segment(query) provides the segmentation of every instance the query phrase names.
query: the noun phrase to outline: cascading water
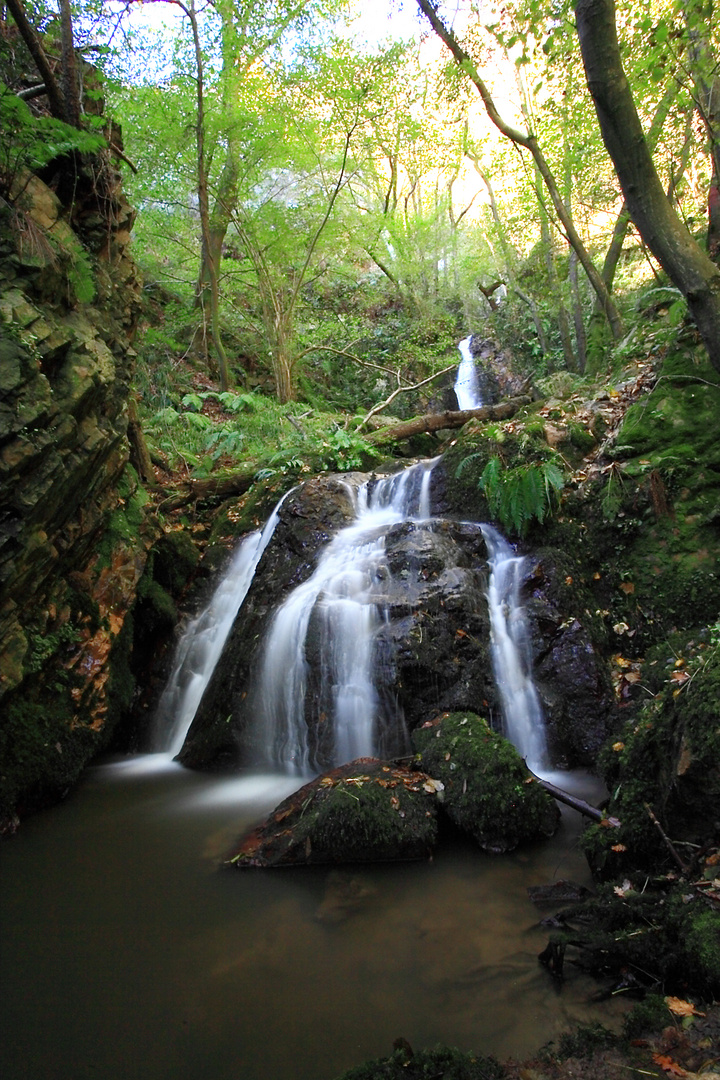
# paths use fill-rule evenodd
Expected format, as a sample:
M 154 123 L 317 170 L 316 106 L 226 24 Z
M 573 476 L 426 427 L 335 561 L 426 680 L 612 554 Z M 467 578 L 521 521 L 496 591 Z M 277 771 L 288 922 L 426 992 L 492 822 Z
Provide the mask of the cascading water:
M 303 774 L 318 768 L 324 760 L 338 764 L 360 757 L 403 750 L 406 738 L 402 716 L 384 714 L 372 677 L 375 634 L 383 620 L 383 584 L 389 572 L 384 560 L 386 530 L 393 524 L 410 519 L 423 522 L 430 517 L 430 479 L 434 462 L 422 463 L 393 476 L 364 482 L 355 494 L 356 520 L 336 535 L 324 551 L 313 575 L 293 592 L 275 614 L 264 649 L 257 698 L 257 710 L 265 762 L 288 771 Z M 319 658 L 318 675 L 311 674 L 307 653 L 310 643 Z M 311 677 L 316 683 L 308 694 Z M 312 733 L 307 719 L 312 718 Z
M 279 510 L 289 491 L 278 503 L 263 528 L 248 535 L 239 545 L 210 602 L 197 617 L 189 623 L 179 642 L 171 674 L 160 700 L 153 725 L 153 751 L 174 756 L 179 753 L 238 612 L 248 592 L 260 559 L 272 537 L 279 518 Z
M 454 388 L 460 410 L 466 410 L 478 408 L 483 404 L 482 396 L 479 389 L 477 373 L 475 361 L 470 349 L 472 337 L 468 336 L 457 345 L 461 355 L 461 360 L 458 369 Z
M 498 531 L 484 523 L 481 527 L 487 546 L 491 571 L 488 587 L 488 603 L 491 627 L 491 640 L 494 676 L 500 694 L 506 735 L 525 759 L 530 769 L 536 772 L 547 769 L 547 749 L 542 709 L 533 680 L 527 621 L 519 597 L 524 558 L 517 555 Z

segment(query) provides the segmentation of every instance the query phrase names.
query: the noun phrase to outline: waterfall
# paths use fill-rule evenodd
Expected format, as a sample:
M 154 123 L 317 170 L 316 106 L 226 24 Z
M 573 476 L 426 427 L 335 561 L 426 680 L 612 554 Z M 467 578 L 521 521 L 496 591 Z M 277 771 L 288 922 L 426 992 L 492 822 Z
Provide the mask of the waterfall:
M 153 725 L 153 751 L 174 756 L 179 753 L 239 610 L 248 592 L 260 559 L 271 539 L 278 521 L 280 508 L 289 491 L 277 504 L 262 530 L 255 531 L 244 538 L 236 550 L 208 605 L 187 626 L 179 642 L 170 676 L 159 702 Z
M 542 710 L 532 677 L 532 665 L 527 622 L 519 595 L 525 559 L 515 553 L 509 544 L 492 526 L 484 524 L 481 527 L 487 546 L 491 571 L 488 589 L 488 603 L 491 627 L 491 647 L 494 675 L 501 699 L 505 733 L 534 772 L 547 768 L 547 748 Z
M 322 767 L 327 760 L 337 764 L 361 757 L 402 750 L 407 740 L 402 717 L 384 715 L 372 676 L 375 634 L 384 619 L 383 584 L 389 572 L 384 562 L 386 529 L 403 520 L 425 521 L 430 517 L 430 480 L 435 461 L 417 464 L 393 476 L 366 481 L 355 493 L 355 521 L 336 535 L 325 549 L 312 576 L 293 591 L 274 616 L 263 651 L 256 701 L 262 752 L 266 762 L 290 772 L 304 774 Z M 314 671 L 307 660 L 310 649 L 319 660 Z M 313 718 L 312 733 L 308 725 L 308 715 Z
M 479 388 L 475 361 L 470 349 L 472 337 L 468 336 L 457 345 L 462 358 L 458 368 L 456 380 L 454 388 L 460 410 L 466 410 L 478 408 L 483 404 L 482 397 Z

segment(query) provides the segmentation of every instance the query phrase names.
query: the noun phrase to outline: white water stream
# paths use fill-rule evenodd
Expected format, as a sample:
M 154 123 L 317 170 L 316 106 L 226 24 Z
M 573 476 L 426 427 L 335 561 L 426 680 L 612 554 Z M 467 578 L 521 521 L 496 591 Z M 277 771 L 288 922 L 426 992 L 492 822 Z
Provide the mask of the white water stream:
M 275 614 L 264 649 L 257 698 L 257 710 L 264 764 L 302 775 L 321 768 L 321 759 L 337 765 L 358 757 L 382 754 L 389 727 L 394 729 L 389 742 L 405 741 L 402 716 L 383 716 L 373 678 L 374 637 L 383 620 L 382 585 L 389 572 L 384 562 L 386 529 L 407 519 L 421 521 L 430 518 L 430 478 L 434 461 L 415 465 L 393 476 L 366 481 L 355 493 L 356 521 L 336 534 L 324 551 L 312 576 L 295 589 Z M 308 694 L 309 667 L 307 659 L 308 634 L 311 624 L 319 661 L 319 684 Z M 306 714 L 313 710 L 317 737 L 311 735 Z
M 459 364 L 454 388 L 460 410 L 466 410 L 478 408 L 483 404 L 482 396 L 479 389 L 477 373 L 475 361 L 470 349 L 472 337 L 468 336 L 459 343 L 458 348 L 462 358 Z
M 280 508 L 289 491 L 278 503 L 263 528 L 248 535 L 237 548 L 226 571 L 207 606 L 187 626 L 178 645 L 170 677 L 161 697 L 154 720 L 152 750 L 175 757 L 180 751 L 239 610 L 248 592 L 260 559 L 271 539 L 278 521 Z
M 491 571 L 488 587 L 488 602 L 491 626 L 491 648 L 495 681 L 501 698 L 505 733 L 526 761 L 529 768 L 536 773 L 545 771 L 548 766 L 544 720 L 542 710 L 533 679 L 527 620 L 520 599 L 520 587 L 522 580 L 524 557 L 518 556 L 498 531 L 484 523 L 481 527 L 486 543 Z

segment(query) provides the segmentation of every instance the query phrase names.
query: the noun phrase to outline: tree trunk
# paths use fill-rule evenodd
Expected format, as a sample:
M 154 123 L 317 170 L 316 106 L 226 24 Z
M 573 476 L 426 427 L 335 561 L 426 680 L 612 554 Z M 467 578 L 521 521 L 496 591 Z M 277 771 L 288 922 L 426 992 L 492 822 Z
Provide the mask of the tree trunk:
M 36 32 L 30 24 L 28 20 L 21 0 L 7 0 L 7 5 L 22 37 L 37 67 L 38 71 L 44 82 L 50 108 L 53 117 L 60 120 L 67 120 L 64 98 Z
M 71 8 L 69 0 L 60 0 L 60 11 L 62 54 L 62 74 L 65 109 L 65 120 L 76 128 L 80 128 L 80 116 L 81 110 L 78 77 L 73 32 Z
M 205 302 L 209 299 L 209 313 L 210 329 L 217 354 L 221 391 L 227 391 L 229 384 L 229 376 L 227 358 L 221 338 L 219 327 L 219 293 L 217 264 L 209 254 L 211 250 L 209 215 L 208 186 L 204 144 L 204 69 L 194 1 L 187 7 L 178 0 L 170 0 L 184 11 L 191 25 L 196 62 L 196 98 L 197 102 L 196 139 L 198 206 L 201 224 L 202 247 L 206 257 L 209 279 L 207 287 L 202 285 L 198 294 L 198 301 L 203 313 L 203 321 L 207 319 Z
M 695 105 L 706 132 L 712 170 L 708 199 L 708 248 L 711 259 L 720 256 L 720 76 L 713 52 L 710 31 L 713 21 L 714 0 L 696 0 L 685 4 L 685 10 L 690 46 L 690 68 L 695 90 Z
M 667 198 L 655 169 L 622 65 L 615 21 L 615 6 L 613 0 L 576 0 L 575 7 L 578 32 L 589 89 L 594 100 L 603 139 L 615 167 L 628 208 L 642 238 L 673 282 L 686 298 L 690 312 L 697 326 L 713 366 L 720 372 L 720 271 L 692 238 Z

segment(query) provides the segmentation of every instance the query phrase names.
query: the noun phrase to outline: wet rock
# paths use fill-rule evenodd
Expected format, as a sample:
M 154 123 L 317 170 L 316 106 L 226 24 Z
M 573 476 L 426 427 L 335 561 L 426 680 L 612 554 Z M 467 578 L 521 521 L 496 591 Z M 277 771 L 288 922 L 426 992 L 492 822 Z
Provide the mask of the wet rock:
M 115 678 L 110 655 L 122 650 L 122 630 L 144 562 L 150 533 L 143 535 L 144 496 L 128 463 L 127 400 L 135 355 L 131 343 L 139 308 L 140 286 L 137 270 L 128 253 L 130 212 L 108 160 L 87 159 L 73 174 L 67 205 L 38 178 L 18 172 L 11 196 L 14 210 L 41 239 L 29 254 L 18 229 L 13 229 L 9 203 L 0 208 L 0 482 L 4 494 L 0 517 L 0 756 L 4 762 L 0 784 L 0 831 L 4 814 L 26 813 L 64 793 L 107 736 L 115 715 L 115 701 L 133 691 L 120 664 Z M 102 237 L 85 222 L 87 199 L 103 206 Z
M 388 758 L 408 751 L 407 732 L 440 709 L 498 709 L 488 652 L 489 631 L 486 598 L 485 544 L 478 525 L 434 520 L 430 522 L 403 521 L 387 529 L 384 560 L 378 570 L 371 600 L 381 608 L 381 624 L 375 635 L 372 668 L 379 701 L 375 751 Z M 199 768 L 228 766 L 258 756 L 254 679 L 260 667 L 266 634 L 275 611 L 292 589 L 310 576 L 328 538 L 355 518 L 348 485 L 362 481 L 362 476 L 320 478 L 301 486 L 283 505 L 277 530 L 259 566 L 254 581 L 179 757 L 183 764 Z M 320 769 L 335 764 L 333 730 L 326 720 L 332 712 L 332 685 L 322 674 L 323 626 L 321 594 L 309 622 L 305 648 L 307 688 L 305 710 L 310 756 Z
M 512 850 L 525 841 L 552 835 L 560 822 L 560 813 L 556 804 L 535 782 L 512 744 L 491 729 L 483 718 L 468 712 L 444 713 L 413 733 L 413 744 L 420 755 L 420 767 L 444 784 L 441 799 L 443 812 L 486 851 L 500 853 Z
M 436 804 L 437 784 L 425 774 L 375 759 L 361 758 L 316 778 L 281 803 L 264 822 L 242 839 L 237 849 L 229 856 L 226 865 L 240 868 L 397 861 L 423 859 L 429 856 L 437 839 Z M 347 897 L 358 889 L 346 887 L 342 890 Z M 341 905 L 336 903 L 327 907 L 339 913 Z

